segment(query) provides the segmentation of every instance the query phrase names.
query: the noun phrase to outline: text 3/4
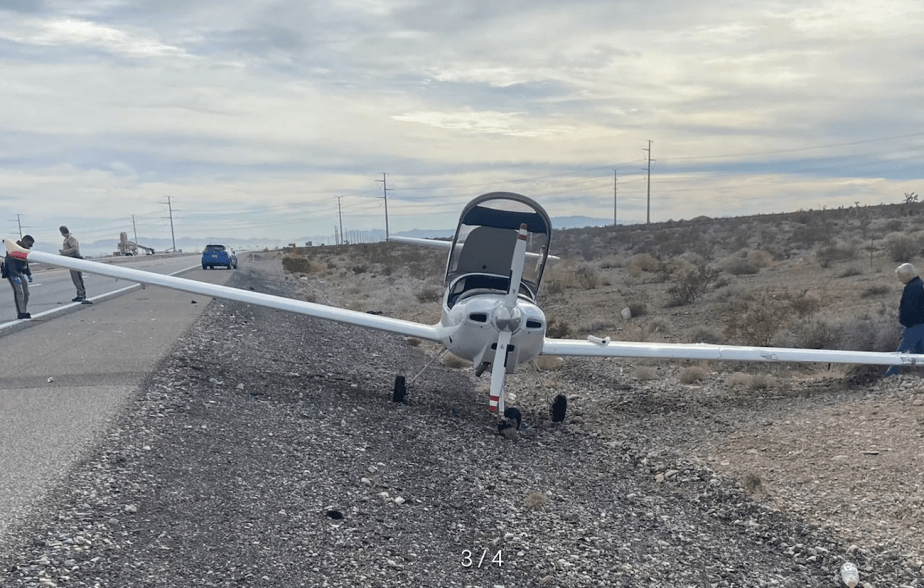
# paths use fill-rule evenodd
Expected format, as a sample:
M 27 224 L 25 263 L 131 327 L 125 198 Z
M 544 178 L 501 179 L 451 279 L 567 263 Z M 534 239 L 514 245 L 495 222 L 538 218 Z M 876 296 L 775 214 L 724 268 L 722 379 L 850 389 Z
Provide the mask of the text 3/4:
M 502 551 L 498 550 L 490 560 L 486 561 L 488 554 L 488 550 L 484 549 L 476 563 L 471 550 L 463 550 L 462 555 L 461 565 L 466 568 L 471 567 L 482 568 L 483 566 L 494 565 L 501 567 L 503 564 Z

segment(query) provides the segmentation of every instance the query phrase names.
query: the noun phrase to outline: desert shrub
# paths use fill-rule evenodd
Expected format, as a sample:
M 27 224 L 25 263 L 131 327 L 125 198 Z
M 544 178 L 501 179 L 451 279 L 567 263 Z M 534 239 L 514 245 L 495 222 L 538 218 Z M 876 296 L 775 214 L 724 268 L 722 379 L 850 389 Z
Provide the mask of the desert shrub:
M 667 318 L 662 316 L 658 316 L 649 321 L 647 327 L 652 335 L 659 333 L 665 333 L 669 331 L 673 323 Z
M 670 306 L 678 306 L 690 304 L 698 297 L 705 292 L 708 287 L 719 275 L 719 271 L 704 265 L 702 265 L 691 271 L 680 275 L 675 284 L 666 290 L 671 297 Z
M 446 367 L 454 369 L 462 369 L 471 366 L 471 362 L 463 359 L 451 353 L 446 353 L 441 360 L 441 364 Z
M 894 262 L 909 262 L 913 257 L 919 248 L 915 240 L 906 235 L 900 234 L 891 234 L 886 240 L 885 246 L 890 259 Z
M 828 244 L 820 247 L 816 252 L 816 258 L 822 268 L 829 268 L 834 262 L 850 261 L 854 260 L 856 256 L 856 248 L 850 245 L 844 245 Z
M 560 274 L 553 274 L 546 277 L 544 281 L 544 291 L 551 295 L 558 295 L 564 293 L 567 286 L 565 280 L 561 279 Z
M 627 264 L 627 268 L 630 274 L 636 277 L 643 272 L 651 272 L 657 270 L 661 263 L 654 257 L 647 253 L 635 254 L 630 258 Z
M 866 298 L 888 294 L 891 292 L 891 288 L 884 284 L 877 284 L 866 287 L 861 294 L 861 297 Z
M 840 278 L 844 278 L 862 275 L 862 271 L 858 268 L 854 266 L 851 266 L 844 269 L 838 276 Z
M 564 363 L 561 357 L 545 355 L 541 355 L 535 358 L 535 364 L 540 371 L 558 371 L 563 367 Z
M 736 282 L 734 283 L 729 283 L 717 288 L 710 296 L 711 299 L 719 301 L 723 301 L 731 299 L 737 299 L 745 297 L 750 294 L 750 289 L 744 285 Z
M 583 234 L 578 242 L 578 246 L 581 256 L 584 261 L 588 261 L 593 260 L 600 243 L 590 235 Z
M 653 342 L 660 339 L 658 334 L 662 331 L 660 323 L 653 326 L 651 323 L 638 322 L 628 323 L 627 327 L 623 332 L 623 339 L 627 341 L 646 342 Z
M 290 273 L 301 273 L 306 274 L 314 272 L 316 268 L 312 262 L 307 257 L 288 255 L 282 258 L 282 265 L 284 269 Z
M 627 306 L 631 313 L 632 317 L 636 317 L 643 316 L 647 314 L 647 305 L 643 302 L 630 302 Z
M 732 303 L 732 311 L 725 327 L 726 337 L 740 341 L 747 345 L 765 346 L 769 345 L 775 334 L 788 325 L 791 314 L 788 303 L 780 298 L 766 293 L 750 294 L 747 298 Z
M 623 257 L 618 255 L 609 255 L 604 257 L 597 261 L 597 264 L 600 269 L 607 269 L 620 268 L 624 266 L 625 261 Z
M 582 264 L 576 267 L 570 266 L 561 266 L 551 269 L 546 275 L 544 281 L 546 291 L 552 294 L 561 294 L 570 288 L 594 289 L 600 285 L 601 279 L 597 269 L 590 265 L 586 264 Z
M 567 338 L 571 336 L 571 327 L 567 322 L 556 318 L 551 318 L 548 322 L 546 330 L 546 336 L 553 338 Z
M 742 488 L 747 494 L 752 496 L 765 494 L 765 491 L 762 480 L 758 474 L 751 472 L 747 472 L 742 478 L 739 483 Z
M 891 232 L 895 232 L 902 231 L 904 228 L 903 222 L 897 219 L 893 219 L 886 222 L 884 226 L 885 230 Z
M 819 244 L 824 245 L 831 241 L 833 233 L 832 226 L 819 219 L 811 224 L 803 225 L 794 227 L 791 238 L 793 242 L 802 245 L 803 248 L 807 249 Z
M 582 329 L 583 331 L 591 333 L 603 333 L 611 331 L 615 329 L 616 325 L 611 322 L 603 320 L 599 320 L 591 323 Z
M 753 390 L 764 390 L 772 388 L 776 386 L 777 379 L 770 375 L 766 374 L 755 374 L 753 377 L 749 387 Z
M 836 349 L 840 347 L 842 340 L 843 333 L 840 327 L 822 319 L 815 319 L 801 323 L 798 329 L 798 339 L 795 346 L 811 349 Z
M 581 287 L 585 289 L 595 289 L 600 284 L 600 279 L 596 271 L 592 266 L 582 265 L 575 270 L 574 275 L 576 280 Z
M 354 274 L 359 274 L 364 273 L 368 271 L 368 267 L 364 264 L 359 264 L 351 267 L 351 271 L 352 270 Z
M 774 257 L 772 253 L 764 250 L 755 250 L 753 251 L 749 251 L 746 259 L 753 265 L 760 269 L 772 266 L 774 262 Z
M 726 383 L 731 387 L 742 387 L 749 388 L 753 382 L 754 378 L 752 375 L 740 372 L 735 372 L 727 379 Z
M 725 326 L 726 336 L 740 340 L 749 345 L 769 346 L 776 335 L 788 328 L 795 318 L 803 319 L 819 310 L 823 304 L 820 300 L 808 296 L 806 292 L 793 295 L 785 291 L 778 292 L 760 292 L 747 294 L 744 298 L 732 303 L 733 311 Z
M 700 381 L 706 378 L 708 374 L 705 369 L 699 366 L 689 366 L 682 371 L 679 378 L 679 381 L 684 384 L 692 384 Z
M 718 330 L 712 327 L 702 326 L 698 326 L 687 332 L 687 340 L 694 343 L 720 344 L 724 342 L 724 337 Z
M 818 311 L 822 306 L 822 301 L 818 299 L 808 296 L 806 291 L 805 291 L 793 296 L 787 294 L 781 295 L 781 299 L 788 300 L 789 305 L 795 313 L 801 317 L 804 317 Z
M 754 264 L 746 259 L 737 258 L 726 262 L 723 266 L 723 270 L 728 273 L 734 275 L 753 275 L 759 273 L 759 268 Z
M 894 351 L 898 344 L 901 333 L 901 329 L 897 322 L 897 316 L 878 315 L 858 317 L 847 320 L 841 325 L 842 333 L 841 348 L 860 351 Z
M 416 296 L 417 300 L 422 303 L 426 303 L 439 302 L 442 298 L 443 291 L 433 286 L 427 286 L 417 292 Z

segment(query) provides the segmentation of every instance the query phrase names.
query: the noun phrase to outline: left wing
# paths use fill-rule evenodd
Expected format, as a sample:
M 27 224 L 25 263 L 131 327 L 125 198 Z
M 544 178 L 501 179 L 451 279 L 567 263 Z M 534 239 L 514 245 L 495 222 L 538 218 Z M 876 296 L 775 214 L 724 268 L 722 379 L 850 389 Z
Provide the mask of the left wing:
M 103 263 L 51 254 L 23 248 L 5 238 L 4 243 L 9 254 L 15 258 L 141 283 L 155 285 L 192 293 L 232 300 L 283 310 L 320 318 L 442 343 L 440 324 L 430 325 L 303 301 L 201 282 Z
M 912 366 L 924 364 L 924 355 L 889 352 L 868 352 L 856 351 L 758 347 L 703 344 L 677 344 L 612 341 L 589 336 L 587 340 L 576 340 L 545 338 L 541 355 L 627 358 L 707 360 L 726 361 L 829 363 Z

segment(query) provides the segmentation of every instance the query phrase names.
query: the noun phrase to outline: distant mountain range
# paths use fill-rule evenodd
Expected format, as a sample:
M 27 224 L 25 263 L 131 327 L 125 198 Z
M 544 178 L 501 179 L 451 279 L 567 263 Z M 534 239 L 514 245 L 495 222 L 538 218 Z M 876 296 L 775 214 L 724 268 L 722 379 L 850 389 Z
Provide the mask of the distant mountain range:
M 176 240 L 176 248 L 181 251 L 192 252 L 201 251 L 206 244 L 219 243 L 227 245 L 237 250 L 258 250 L 267 248 L 271 249 L 288 245 L 278 239 L 261 238 L 219 237 L 212 236 L 200 238 L 183 237 Z M 612 219 L 605 219 L 580 216 L 551 218 L 553 229 L 561 229 L 606 226 L 612 224 Z M 81 253 L 88 257 L 111 255 L 117 250 L 118 237 L 111 239 L 104 239 L 89 243 L 81 243 Z M 393 235 L 416 238 L 451 238 L 455 227 L 446 229 L 416 229 L 394 233 Z M 345 232 L 345 240 L 360 243 L 370 243 L 384 240 L 386 234 L 381 229 L 372 231 L 353 231 Z M 173 241 L 166 239 L 138 237 L 138 244 L 151 248 L 158 252 L 163 252 L 173 247 Z M 330 244 L 331 235 L 321 237 L 302 237 L 293 241 L 300 246 L 304 246 L 309 242 L 313 245 Z M 40 244 L 35 245 L 36 250 L 57 254 L 57 244 Z

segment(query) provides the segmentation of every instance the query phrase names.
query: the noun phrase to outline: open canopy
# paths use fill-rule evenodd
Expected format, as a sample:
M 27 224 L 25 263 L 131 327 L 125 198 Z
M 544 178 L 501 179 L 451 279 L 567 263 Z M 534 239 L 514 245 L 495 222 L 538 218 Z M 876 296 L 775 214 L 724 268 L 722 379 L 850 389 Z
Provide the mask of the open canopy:
M 473 287 L 506 290 L 508 286 L 514 250 L 521 224 L 527 227 L 527 257 L 520 289 L 521 294 L 535 300 L 548 256 L 551 228 L 549 217 L 543 208 L 533 200 L 518 194 L 506 192 L 494 192 L 477 197 L 463 210 L 454 238 L 446 274 L 446 287 L 451 286 L 460 293 Z

